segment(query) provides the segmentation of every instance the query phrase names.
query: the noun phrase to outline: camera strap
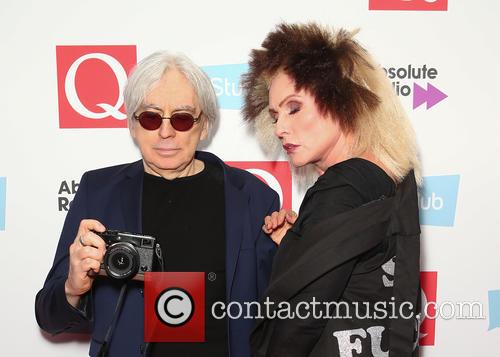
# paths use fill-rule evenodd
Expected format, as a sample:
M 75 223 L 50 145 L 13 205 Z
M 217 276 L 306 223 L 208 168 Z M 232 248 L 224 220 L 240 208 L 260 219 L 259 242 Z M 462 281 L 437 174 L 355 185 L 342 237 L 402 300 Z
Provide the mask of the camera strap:
M 160 272 L 164 272 L 165 271 L 164 262 L 160 245 L 157 243 L 155 247 L 155 254 L 157 258 L 157 260 L 159 264 Z M 151 346 L 150 342 L 145 342 L 141 347 L 141 356 L 147 357 L 149 353 Z
M 155 247 L 155 253 L 160 266 L 160 271 L 163 272 L 165 271 L 164 266 L 164 262 L 160 245 L 157 243 Z
M 113 334 L 116 323 L 121 311 L 126 293 L 128 285 L 127 283 L 124 283 L 121 288 L 120 292 L 112 319 L 107 331 L 103 342 L 96 356 L 99 357 L 106 357 L 108 353 L 109 343 Z

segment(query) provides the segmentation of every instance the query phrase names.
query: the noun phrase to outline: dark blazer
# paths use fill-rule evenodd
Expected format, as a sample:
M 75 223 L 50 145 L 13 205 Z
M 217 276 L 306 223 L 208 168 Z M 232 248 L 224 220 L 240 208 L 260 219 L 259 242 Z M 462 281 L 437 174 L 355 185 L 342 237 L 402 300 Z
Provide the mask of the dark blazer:
M 110 324 L 120 288 L 107 279 L 100 279 L 95 282 L 81 309 L 73 308 L 65 299 L 64 286 L 68 273 L 69 247 L 74 240 L 81 220 L 87 218 L 97 219 L 109 228 L 131 232 L 142 233 L 141 211 L 143 176 L 143 164 L 141 160 L 136 162 L 87 172 L 82 177 L 79 188 L 66 218 L 52 267 L 42 288 L 36 296 L 35 309 L 37 322 L 42 329 L 52 334 L 88 331 L 93 335 L 89 355 L 95 356 Z M 279 209 L 279 197 L 273 190 L 246 171 L 227 166 L 215 155 L 205 152 L 197 152 L 195 157 L 203 161 L 216 163 L 223 168 L 224 173 L 226 240 L 226 286 L 227 302 L 257 301 L 261 298 L 267 286 L 276 247 L 269 237 L 261 231 L 264 217 Z M 141 356 L 143 347 L 144 323 L 143 309 L 144 301 L 141 285 L 133 285 L 128 289 L 121 314 L 109 346 L 109 356 Z M 248 319 L 228 319 L 229 350 L 232 357 L 250 357 L 249 336 L 255 321 Z

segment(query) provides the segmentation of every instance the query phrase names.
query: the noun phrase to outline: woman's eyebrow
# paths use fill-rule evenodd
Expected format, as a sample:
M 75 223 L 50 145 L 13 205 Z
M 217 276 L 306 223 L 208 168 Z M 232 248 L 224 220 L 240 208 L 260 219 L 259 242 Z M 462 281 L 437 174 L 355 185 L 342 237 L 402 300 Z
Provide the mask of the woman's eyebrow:
M 281 101 L 278 106 L 279 107 L 281 107 L 283 104 L 284 103 L 290 98 L 298 95 L 295 93 L 291 93 L 293 94 L 290 94 L 283 99 Z
M 299 94 L 294 93 L 290 94 L 283 99 L 281 101 L 278 105 L 278 108 L 282 106 L 284 102 L 285 102 L 290 98 L 295 96 L 299 96 L 297 95 Z M 270 108 L 268 109 L 270 113 L 276 113 L 277 111 L 277 110 L 273 108 Z

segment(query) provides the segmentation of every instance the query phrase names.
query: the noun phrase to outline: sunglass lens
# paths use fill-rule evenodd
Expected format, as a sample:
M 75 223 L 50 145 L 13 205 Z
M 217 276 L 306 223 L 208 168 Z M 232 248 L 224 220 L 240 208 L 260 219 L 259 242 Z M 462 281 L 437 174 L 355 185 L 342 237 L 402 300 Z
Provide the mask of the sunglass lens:
M 160 114 L 158 113 L 146 111 L 141 113 L 138 117 L 138 119 L 141 125 L 144 129 L 151 130 L 155 130 L 159 128 L 161 126 L 162 122 L 162 118 Z
M 171 124 L 174 129 L 178 131 L 186 131 L 192 128 L 192 127 L 194 123 L 194 119 L 192 115 L 188 113 L 176 113 L 171 116 Z

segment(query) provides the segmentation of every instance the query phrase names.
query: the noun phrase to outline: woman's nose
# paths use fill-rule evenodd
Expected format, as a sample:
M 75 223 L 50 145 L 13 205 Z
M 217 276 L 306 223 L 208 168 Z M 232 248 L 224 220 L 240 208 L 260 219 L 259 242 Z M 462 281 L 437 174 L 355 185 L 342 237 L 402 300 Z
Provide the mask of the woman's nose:
M 275 135 L 280 138 L 282 138 L 287 132 L 288 134 L 288 125 L 285 118 L 278 116 L 276 121 L 275 128 Z

